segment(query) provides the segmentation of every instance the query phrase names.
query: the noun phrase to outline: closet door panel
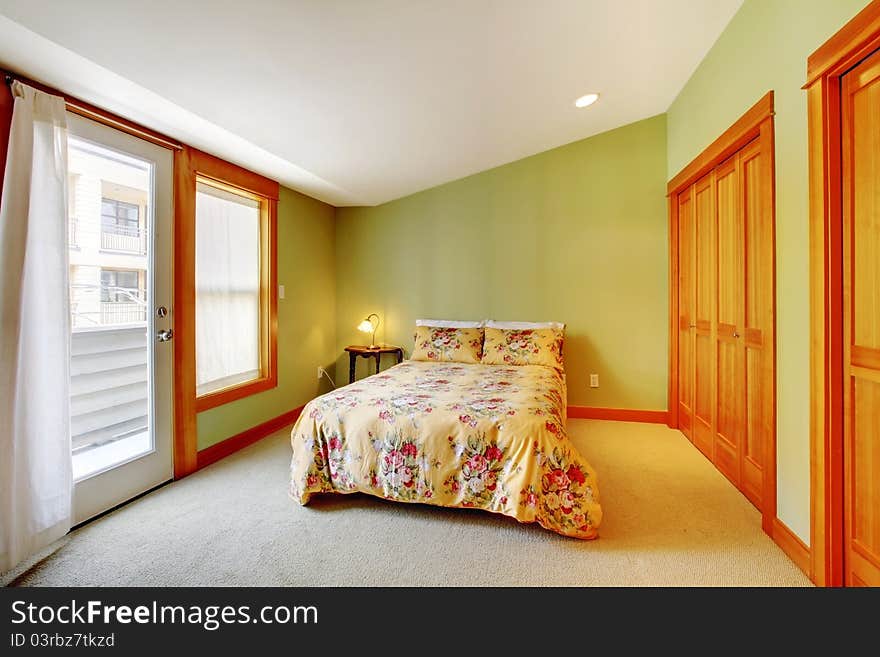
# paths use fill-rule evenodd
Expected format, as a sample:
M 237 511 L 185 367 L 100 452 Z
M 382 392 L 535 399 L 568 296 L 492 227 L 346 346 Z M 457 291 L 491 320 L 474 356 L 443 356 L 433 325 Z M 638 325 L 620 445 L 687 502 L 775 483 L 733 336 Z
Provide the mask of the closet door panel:
M 711 459 L 713 452 L 715 389 L 714 301 L 715 297 L 715 221 L 714 174 L 710 174 L 696 183 L 694 189 L 695 243 L 696 247 L 695 262 L 696 287 L 694 308 L 695 322 L 695 360 L 693 426 L 693 443 Z
M 679 285 L 679 309 L 678 332 L 679 374 L 678 378 L 679 416 L 679 428 L 692 441 L 692 411 L 694 395 L 694 324 L 693 305 L 695 279 L 694 274 L 694 252 L 693 205 L 691 198 L 691 188 L 678 196 Z
M 744 385 L 744 366 L 739 329 L 742 324 L 744 276 L 743 257 L 743 232 L 738 163 L 739 157 L 735 156 L 717 168 L 715 172 L 717 207 L 717 341 L 716 382 L 717 392 L 716 429 L 714 437 L 715 463 L 722 472 L 738 486 L 740 479 L 739 455 L 743 430 Z
M 762 436 L 766 434 L 765 423 L 768 416 L 764 399 L 767 387 L 764 382 L 762 357 L 759 349 L 749 348 L 747 352 L 746 380 L 748 381 L 745 416 L 746 434 L 741 466 L 742 478 L 741 482 L 743 491 L 752 502 L 760 506 L 763 490 L 763 471 Z
M 844 313 L 843 349 L 844 371 L 844 518 L 845 581 L 847 585 L 880 586 L 880 51 L 861 63 L 844 77 L 841 94 L 843 157 L 843 245 Z
M 746 146 L 741 153 L 743 191 L 742 196 L 745 246 L 745 281 L 742 336 L 746 366 L 743 386 L 745 397 L 744 431 L 741 457 L 742 491 L 756 504 L 760 506 L 763 488 L 764 452 L 772 436 L 773 399 L 772 386 L 773 366 L 769 338 L 772 334 L 773 280 L 772 227 L 767 219 L 769 214 L 765 206 L 766 193 L 762 181 L 767 177 L 763 167 L 769 166 L 768 158 L 760 152 L 760 144 L 756 141 Z

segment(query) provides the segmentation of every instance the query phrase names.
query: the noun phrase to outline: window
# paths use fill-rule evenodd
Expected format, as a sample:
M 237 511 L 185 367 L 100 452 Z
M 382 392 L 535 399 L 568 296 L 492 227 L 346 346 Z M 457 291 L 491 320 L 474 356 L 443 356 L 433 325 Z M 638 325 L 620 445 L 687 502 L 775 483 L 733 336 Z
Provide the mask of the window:
M 140 224 L 141 214 L 141 207 L 136 203 L 123 201 L 105 196 L 101 200 L 101 250 L 141 254 L 146 254 L 146 242 L 147 234 L 144 226 Z M 121 185 L 113 184 L 111 188 L 115 188 L 118 192 L 125 193 Z M 137 190 L 128 189 L 128 198 Z
M 135 303 L 141 300 L 138 271 L 101 269 L 101 302 Z
M 195 338 L 197 407 L 203 410 L 249 393 L 248 386 L 256 383 L 259 390 L 274 386 L 274 347 L 270 348 L 271 306 L 270 291 L 273 287 L 270 281 L 271 248 L 270 199 L 227 184 L 199 176 L 196 182 L 195 207 Z
M 119 234 L 136 236 L 138 234 L 139 222 L 139 209 L 138 205 L 113 199 L 103 198 L 101 204 L 101 216 L 102 230 L 106 232 L 112 232 Z
M 146 322 L 146 300 L 144 270 L 118 270 L 101 268 L 100 273 L 100 325 L 142 324 Z
M 198 468 L 198 413 L 277 387 L 277 295 L 276 248 L 278 183 L 201 151 L 185 146 L 175 157 L 175 292 L 174 322 L 175 394 L 175 472 L 180 476 Z M 254 271 L 258 271 L 259 283 L 255 283 Z

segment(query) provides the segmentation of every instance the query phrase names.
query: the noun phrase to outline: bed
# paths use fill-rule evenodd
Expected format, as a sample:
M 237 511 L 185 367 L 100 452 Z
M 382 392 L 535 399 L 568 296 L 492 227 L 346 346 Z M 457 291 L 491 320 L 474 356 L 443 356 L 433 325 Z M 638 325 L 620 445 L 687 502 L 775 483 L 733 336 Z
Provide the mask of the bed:
M 479 509 L 512 517 L 523 523 L 537 523 L 548 530 L 579 539 L 594 539 L 602 517 L 595 472 L 569 441 L 565 428 L 566 391 L 564 374 L 557 368 L 535 365 L 514 366 L 485 364 L 423 362 L 408 360 L 385 371 L 311 400 L 305 407 L 291 433 L 292 450 L 290 496 L 304 506 L 315 493 L 365 493 L 394 501 Z

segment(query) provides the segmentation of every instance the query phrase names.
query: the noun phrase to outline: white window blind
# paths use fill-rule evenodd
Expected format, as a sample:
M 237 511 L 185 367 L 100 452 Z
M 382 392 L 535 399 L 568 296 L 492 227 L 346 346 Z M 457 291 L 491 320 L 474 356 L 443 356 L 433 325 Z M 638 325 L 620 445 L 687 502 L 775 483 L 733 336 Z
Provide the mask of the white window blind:
M 201 395 L 260 377 L 260 205 L 256 200 L 240 196 L 198 181 L 196 192 L 196 265 L 195 269 L 197 394 Z

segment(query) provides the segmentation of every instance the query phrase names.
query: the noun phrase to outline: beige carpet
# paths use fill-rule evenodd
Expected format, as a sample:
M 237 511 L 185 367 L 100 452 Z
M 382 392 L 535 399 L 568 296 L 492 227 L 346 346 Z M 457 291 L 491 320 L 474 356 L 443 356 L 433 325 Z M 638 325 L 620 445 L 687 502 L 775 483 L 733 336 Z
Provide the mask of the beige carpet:
M 568 424 L 573 441 L 598 471 L 605 517 L 600 539 L 588 543 L 562 537 L 537 527 L 483 512 L 391 503 L 366 496 L 321 496 L 303 509 L 286 497 L 289 448 L 286 429 L 182 481 L 173 483 L 77 530 L 41 555 L 3 577 L 3 584 L 28 585 L 498 585 L 809 585 L 809 581 L 761 530 L 759 512 L 678 433 L 659 425 L 573 420 Z

